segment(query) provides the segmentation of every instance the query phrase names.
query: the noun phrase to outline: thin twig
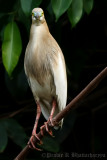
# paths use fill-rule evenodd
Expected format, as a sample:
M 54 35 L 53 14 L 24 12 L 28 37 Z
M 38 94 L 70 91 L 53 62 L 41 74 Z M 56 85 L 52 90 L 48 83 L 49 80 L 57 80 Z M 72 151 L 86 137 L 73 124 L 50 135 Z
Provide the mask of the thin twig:
M 57 124 L 58 124 L 58 122 L 68 114 L 68 112 L 75 108 L 81 101 L 82 100 L 97 87 L 100 82 L 107 76 L 107 67 L 99 73 L 84 89 L 65 107 L 65 109 L 61 111 L 61 112 L 56 115 L 52 122 L 53 122 L 54 126 Z M 13 160 L 23 160 L 25 159 L 27 155 L 31 150 L 28 145 L 19 153 L 19 155 Z M 43 138 L 43 134 L 42 136 L 40 131 L 37 135 L 41 140 Z M 33 138 L 35 145 L 36 145 L 38 141 L 35 137 Z M 43 129 L 43 133 L 45 136 L 46 130 L 45 125 Z M 49 122 L 48 125 L 50 127 L 52 127 Z

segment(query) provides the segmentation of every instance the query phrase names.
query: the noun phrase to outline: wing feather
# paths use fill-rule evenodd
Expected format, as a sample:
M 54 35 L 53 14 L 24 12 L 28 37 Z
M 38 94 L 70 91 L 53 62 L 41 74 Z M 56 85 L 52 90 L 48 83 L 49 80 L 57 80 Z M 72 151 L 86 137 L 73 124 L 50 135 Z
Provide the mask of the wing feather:
M 61 51 L 58 51 L 58 62 L 57 66 L 52 66 L 52 70 L 54 81 L 55 86 L 56 90 L 57 101 L 59 110 L 60 111 L 65 108 L 66 104 L 67 96 L 67 81 L 66 70 L 65 63 L 63 55 Z M 52 65 L 54 65 L 53 63 Z

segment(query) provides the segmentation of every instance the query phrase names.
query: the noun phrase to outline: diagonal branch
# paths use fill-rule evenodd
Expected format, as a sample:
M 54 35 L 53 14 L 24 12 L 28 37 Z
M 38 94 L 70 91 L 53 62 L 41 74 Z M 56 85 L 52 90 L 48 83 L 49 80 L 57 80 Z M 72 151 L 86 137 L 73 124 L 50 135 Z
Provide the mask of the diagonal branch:
M 54 126 L 63 118 L 68 114 L 68 112 L 78 105 L 81 101 L 82 100 L 97 87 L 100 82 L 107 76 L 107 67 L 101 71 L 86 87 L 70 102 L 65 108 L 64 110 L 63 110 L 54 117 L 52 123 L 53 121 Z M 13 160 L 24 160 L 28 154 L 31 150 L 28 145 L 19 153 L 19 155 Z M 40 131 L 37 135 L 41 140 L 43 138 L 43 134 L 42 136 Z M 46 130 L 45 125 L 43 129 L 43 133 L 44 135 L 46 134 Z M 34 136 L 34 140 L 33 138 L 35 144 L 35 146 L 38 141 Z M 49 122 L 48 125 L 51 129 L 52 127 Z

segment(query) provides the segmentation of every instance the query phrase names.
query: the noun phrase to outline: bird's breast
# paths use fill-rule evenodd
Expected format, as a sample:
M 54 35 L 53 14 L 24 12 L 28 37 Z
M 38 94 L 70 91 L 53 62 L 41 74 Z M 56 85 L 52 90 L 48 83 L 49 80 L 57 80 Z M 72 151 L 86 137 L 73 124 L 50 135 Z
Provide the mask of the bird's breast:
M 51 75 L 50 68 L 50 64 L 48 56 L 44 53 L 44 49 L 39 49 L 41 48 L 37 46 L 39 45 L 32 46 L 34 45 L 28 44 L 28 46 L 25 57 L 25 68 L 27 76 L 31 78 L 31 76 L 33 80 L 34 78 L 40 85 L 44 86 L 45 81 L 48 79 L 49 79 L 50 73 Z

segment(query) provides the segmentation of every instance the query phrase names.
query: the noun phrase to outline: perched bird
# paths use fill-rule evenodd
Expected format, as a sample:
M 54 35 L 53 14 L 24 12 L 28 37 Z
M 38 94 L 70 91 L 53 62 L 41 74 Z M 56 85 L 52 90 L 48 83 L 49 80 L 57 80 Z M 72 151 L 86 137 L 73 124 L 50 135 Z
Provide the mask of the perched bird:
M 41 111 L 44 116 L 46 120 L 51 122 L 50 123 L 52 124 L 52 118 L 58 113 L 65 108 L 66 104 L 67 94 L 67 83 L 66 70 L 64 58 L 61 50 L 55 39 L 52 36 L 49 31 L 45 18 L 43 10 L 40 8 L 34 8 L 32 11 L 32 23 L 30 33 L 30 38 L 26 49 L 24 63 L 25 72 L 31 89 L 35 100 L 37 105 L 37 113 L 35 122 L 31 137 L 29 143 L 32 147 L 38 149 L 34 146 L 32 138 L 34 136 L 38 139 L 36 131 L 37 130 L 38 122 L 41 113 Z M 63 122 L 63 120 L 55 127 L 61 126 Z M 47 131 L 51 134 L 48 129 L 47 127 Z M 46 122 L 45 125 L 47 124 Z

